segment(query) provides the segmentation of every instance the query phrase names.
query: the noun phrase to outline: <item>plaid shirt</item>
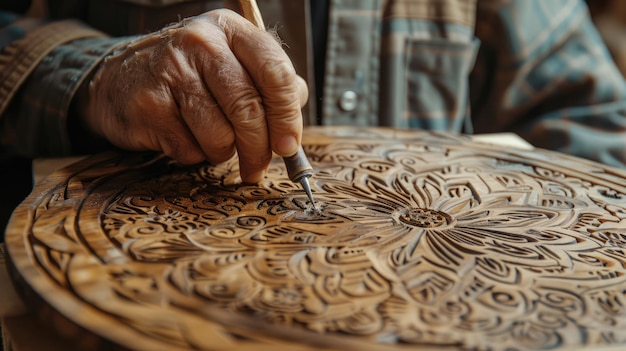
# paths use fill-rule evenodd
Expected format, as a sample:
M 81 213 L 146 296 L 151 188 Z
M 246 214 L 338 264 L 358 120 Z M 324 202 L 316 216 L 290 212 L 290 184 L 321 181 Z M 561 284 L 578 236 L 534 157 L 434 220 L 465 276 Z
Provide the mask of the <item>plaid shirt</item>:
M 471 133 L 510 131 L 517 133 L 536 146 L 565 152 L 620 167 L 626 167 L 626 86 L 591 21 L 584 2 L 576 0 L 330 0 L 323 94 L 319 97 L 312 96 L 310 101 L 321 99 L 321 110 L 315 116 L 314 103 L 305 124 L 387 126 Z M 57 156 L 71 154 L 72 147 L 66 126 L 72 98 L 78 85 L 102 57 L 126 38 L 108 38 L 75 21 L 63 24 L 72 28 L 65 33 L 83 33 L 50 46 L 32 66 L 32 70 L 18 70 L 19 91 L 13 86 L 0 85 L 0 104 L 7 105 L 0 120 L 0 151 L 2 155 Z M 0 77 L 16 76 L 16 60 L 21 60 L 15 49 L 16 43 L 25 38 L 45 38 L 51 33 L 63 31 L 62 25 L 50 30 L 52 24 L 39 21 L 24 21 L 13 15 L 0 12 Z M 293 33 L 308 33 L 284 24 L 298 23 L 308 27 L 308 18 L 293 18 L 295 14 L 305 14 L 306 0 L 290 0 L 290 11 L 275 11 L 279 0 L 259 0 L 267 25 L 281 23 L 280 35 L 288 37 Z M 302 59 L 294 57 L 311 47 L 303 37 L 289 39 L 287 49 L 302 76 L 311 77 L 311 55 Z M 315 92 L 313 79 L 309 78 L 311 94 Z M 16 90 L 13 95 L 5 93 L 11 89 Z

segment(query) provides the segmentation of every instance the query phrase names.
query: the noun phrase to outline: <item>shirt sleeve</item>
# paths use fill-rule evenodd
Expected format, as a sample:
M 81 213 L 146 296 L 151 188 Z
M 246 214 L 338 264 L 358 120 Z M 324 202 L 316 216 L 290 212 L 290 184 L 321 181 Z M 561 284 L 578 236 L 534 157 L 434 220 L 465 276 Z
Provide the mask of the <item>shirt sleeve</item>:
M 0 157 L 13 157 L 17 156 L 36 157 L 65 156 L 80 150 L 72 150 L 67 122 L 71 101 L 79 86 L 106 55 L 129 38 L 112 38 L 76 20 L 52 21 L 23 18 L 7 12 L 0 12 Z
M 522 0 L 518 1 L 479 1 L 476 32 L 482 43 L 472 78 L 472 119 L 475 131 L 482 133 L 507 130 L 516 132 L 535 146 L 564 152 L 619 167 L 626 167 L 626 87 L 625 82 L 591 20 L 585 2 L 578 0 Z

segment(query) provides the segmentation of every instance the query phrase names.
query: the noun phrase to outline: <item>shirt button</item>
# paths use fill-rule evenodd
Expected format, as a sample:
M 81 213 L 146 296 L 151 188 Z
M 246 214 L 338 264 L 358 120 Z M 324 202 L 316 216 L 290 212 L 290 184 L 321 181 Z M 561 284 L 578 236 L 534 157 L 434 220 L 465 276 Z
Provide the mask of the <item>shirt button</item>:
M 343 92 L 339 100 L 339 106 L 342 110 L 346 112 L 350 112 L 355 110 L 358 104 L 358 95 L 353 91 L 349 90 L 344 92 Z

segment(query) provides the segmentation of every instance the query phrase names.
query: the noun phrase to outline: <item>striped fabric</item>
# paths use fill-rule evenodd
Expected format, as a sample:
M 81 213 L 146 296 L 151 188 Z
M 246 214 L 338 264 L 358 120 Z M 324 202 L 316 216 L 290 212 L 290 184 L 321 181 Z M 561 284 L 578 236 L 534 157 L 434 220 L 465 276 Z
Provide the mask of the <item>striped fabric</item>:
M 619 167 L 626 167 L 626 86 L 591 21 L 585 3 L 581 0 L 330 0 L 323 95 L 311 99 L 322 99 L 317 121 L 326 125 L 390 126 L 470 133 L 515 131 L 534 145 L 585 157 Z M 0 118 L 0 156 L 22 153 L 31 156 L 67 154 L 71 152 L 65 124 L 71 99 L 77 84 L 103 55 L 122 39 L 95 38 L 73 41 L 51 51 L 38 65 Z M 18 17 L 0 11 L 0 47 L 5 49 L 0 56 L 0 76 L 12 58 L 8 47 L 31 30 L 16 23 Z M 296 21 L 280 21 L 281 16 L 294 16 L 289 13 L 264 13 L 265 18 L 277 18 L 280 25 L 266 21 L 266 25 L 288 32 L 282 24 Z M 261 6 L 271 3 L 273 8 L 282 1 L 288 1 L 290 6 L 308 6 L 308 0 L 257 0 Z M 291 43 L 288 51 L 293 52 L 310 45 L 304 37 Z M 28 126 L 40 126 L 35 133 Z
M 419 128 L 443 131 L 481 133 L 509 131 L 516 132 L 534 145 L 581 156 L 619 167 L 626 167 L 626 86 L 591 21 L 585 3 L 577 0 L 481 0 L 477 1 L 445 0 L 386 0 L 331 0 L 330 28 L 321 122 L 328 125 L 356 124 L 361 125 L 388 125 L 403 128 Z M 342 109 L 341 100 L 346 91 L 355 91 L 359 97 L 357 107 L 349 111 Z
M 106 34 L 89 27 L 77 20 L 63 20 L 51 21 L 43 19 L 24 18 L 12 13 L 0 11 L 0 93 L 0 160 L 18 157 L 45 157 L 66 156 L 73 152 L 68 131 L 68 121 L 71 101 L 80 84 L 106 53 L 122 41 L 126 38 L 107 38 Z M 85 146 L 77 151 L 85 152 Z

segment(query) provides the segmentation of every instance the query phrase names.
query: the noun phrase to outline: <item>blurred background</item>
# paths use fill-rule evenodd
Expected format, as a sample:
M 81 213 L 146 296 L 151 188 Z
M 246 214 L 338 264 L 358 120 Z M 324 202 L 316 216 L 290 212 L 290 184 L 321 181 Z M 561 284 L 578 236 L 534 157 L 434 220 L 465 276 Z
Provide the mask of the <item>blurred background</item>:
M 106 18 L 100 11 L 107 13 L 106 4 L 117 3 L 118 8 L 121 3 L 125 13 L 116 12 L 117 25 L 121 27 L 125 25 L 124 21 L 126 16 L 136 16 L 146 20 L 140 24 L 143 28 L 123 28 L 127 31 L 134 32 L 145 32 L 146 28 L 156 29 L 165 24 L 170 23 L 172 19 L 169 15 L 161 14 L 161 16 L 145 16 L 149 14 L 153 15 L 161 11 L 169 14 L 178 12 L 178 17 L 189 15 L 222 6 L 225 0 L 125 0 L 111 1 L 89 0 L 92 5 L 105 4 L 96 7 L 97 18 Z M 622 74 L 626 74 L 626 0 L 584 0 L 589 7 L 592 18 L 611 53 Z M 49 12 L 44 0 L 32 0 L 30 14 L 36 16 L 47 16 Z M 147 8 L 141 5 L 152 4 Z M 142 7 L 142 12 L 136 9 Z M 156 17 L 156 20 L 147 19 Z M 106 22 L 111 22 L 110 17 Z
M 164 14 L 153 16 L 145 16 L 149 14 L 154 15 L 159 12 L 172 13 L 178 13 L 178 17 L 189 15 L 222 6 L 225 0 L 126 0 L 112 1 L 90 0 L 92 8 L 96 8 L 95 12 L 98 18 L 106 18 L 101 11 L 108 12 L 106 8 L 107 4 L 116 3 L 118 8 L 122 5 L 125 13 L 117 12 L 114 17 L 118 20 L 117 26 L 122 27 L 125 31 L 134 32 L 145 32 L 146 28 L 158 29 L 164 24 L 171 23 L 172 17 Z M 626 74 L 626 0 L 584 0 L 589 7 L 592 18 L 611 53 L 622 74 Z M 30 14 L 36 16 L 47 16 L 49 12 L 44 0 L 31 0 Z M 140 21 L 141 28 L 125 28 L 126 16 L 140 17 L 146 21 Z M 146 3 L 153 5 L 145 7 Z M 110 16 L 106 22 L 111 22 Z M 155 20 L 148 19 L 157 17 Z M 141 11 L 137 10 L 142 7 Z
M 622 0 L 586 0 L 589 7 L 592 18 L 613 57 L 614 60 L 623 75 L 626 74 L 626 1 Z

